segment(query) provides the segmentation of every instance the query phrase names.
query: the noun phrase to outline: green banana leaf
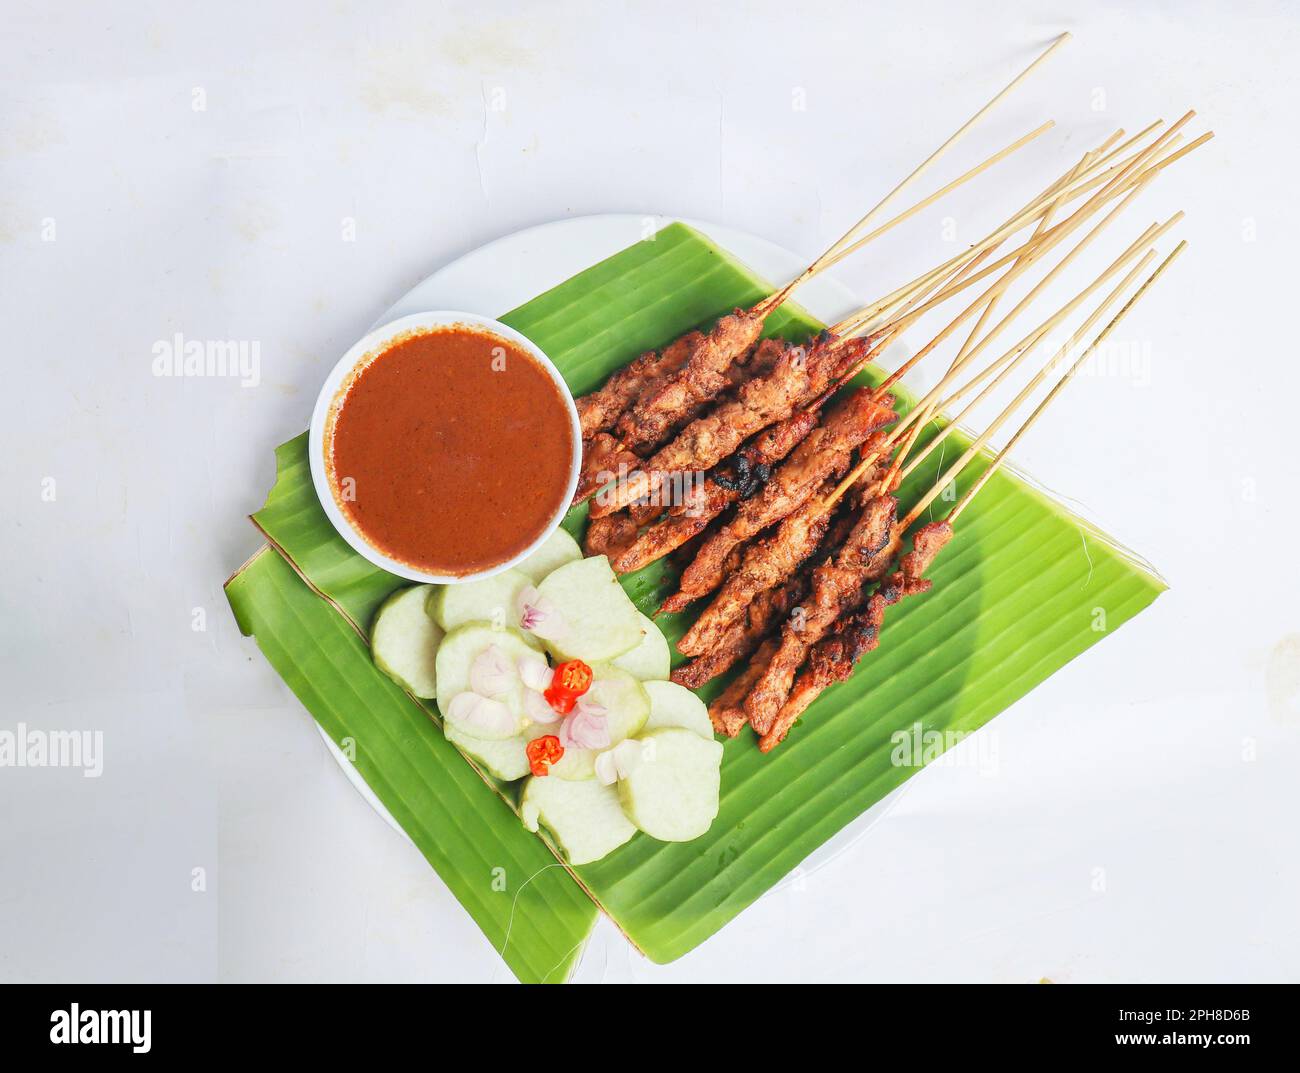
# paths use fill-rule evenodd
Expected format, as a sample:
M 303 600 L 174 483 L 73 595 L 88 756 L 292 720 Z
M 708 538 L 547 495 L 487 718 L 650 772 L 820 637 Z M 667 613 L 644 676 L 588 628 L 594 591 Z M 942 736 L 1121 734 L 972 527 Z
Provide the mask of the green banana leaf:
M 1165 587 L 1156 574 L 1108 538 L 1005 470 L 995 475 L 960 521 L 956 537 L 931 570 L 935 591 L 892 609 L 880 649 L 864 660 L 851 680 L 827 690 L 775 752 L 761 756 L 748 732 L 725 745 L 721 811 L 708 834 L 688 844 L 663 844 L 641 835 L 601 861 L 573 870 L 590 894 L 639 948 L 657 962 L 673 960 L 708 938 L 821 845 L 959 737 L 974 731 L 1059 668 L 1150 604 Z M 573 278 L 501 318 L 542 346 L 577 393 L 588 390 L 637 354 L 771 292 L 770 287 L 699 234 L 682 225 L 673 225 Z M 363 627 L 385 595 L 404 582 L 369 565 L 338 537 L 319 506 L 312 486 L 303 436 L 279 448 L 277 480 L 255 522 L 320 593 Z M 651 613 L 671 587 L 673 569 L 660 562 L 623 581 L 639 608 Z M 950 463 L 970 442 L 956 431 L 899 491 L 904 507 L 934 482 L 945 455 Z M 789 304 L 769 320 L 768 333 L 799 339 L 821 328 L 807 313 Z M 671 641 L 679 638 L 694 613 L 658 619 Z M 904 739 L 938 743 L 913 762 L 899 745 Z M 385 680 L 374 670 L 352 688 L 369 693 Z M 575 534 L 582 532 L 586 508 L 577 508 L 564 523 Z M 978 462 L 955 483 L 954 498 L 979 474 Z M 900 411 L 914 401 L 900 391 Z
M 522 828 L 512 808 L 474 771 L 429 718 L 428 712 L 384 675 L 376 675 L 367 645 L 349 622 L 307 586 L 282 557 L 264 548 L 226 583 L 227 596 L 242 631 L 253 636 L 271 664 L 336 743 L 486 935 L 515 975 L 523 982 L 564 982 L 575 966 L 597 916 L 596 906 L 561 866 L 545 844 Z

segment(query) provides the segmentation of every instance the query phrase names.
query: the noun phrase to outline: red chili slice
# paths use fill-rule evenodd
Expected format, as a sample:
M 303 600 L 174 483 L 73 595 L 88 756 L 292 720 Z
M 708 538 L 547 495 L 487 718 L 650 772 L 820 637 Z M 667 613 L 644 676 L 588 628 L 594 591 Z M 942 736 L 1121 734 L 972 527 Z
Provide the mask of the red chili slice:
M 551 684 L 544 692 L 544 698 L 553 709 L 560 714 L 567 715 L 572 711 L 578 698 L 588 691 L 593 681 L 593 671 L 583 660 L 574 659 L 559 664 L 555 668 Z
M 539 777 L 549 776 L 549 766 L 559 761 L 564 756 L 564 749 L 556 735 L 544 735 L 529 742 L 526 746 L 526 754 L 532 774 Z

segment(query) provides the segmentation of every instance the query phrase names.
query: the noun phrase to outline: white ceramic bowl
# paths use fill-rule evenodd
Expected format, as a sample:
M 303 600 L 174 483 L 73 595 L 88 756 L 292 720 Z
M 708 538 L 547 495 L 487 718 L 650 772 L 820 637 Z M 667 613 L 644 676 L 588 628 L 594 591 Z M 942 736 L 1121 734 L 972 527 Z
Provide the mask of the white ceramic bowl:
M 517 564 L 539 547 L 561 523 L 575 492 L 581 463 L 581 433 L 578 415 L 571 393 L 557 369 L 543 351 L 521 333 L 493 319 L 470 313 L 451 311 L 432 311 L 404 316 L 368 333 L 348 350 L 328 375 L 315 404 L 309 434 L 310 469 L 317 494 L 328 519 L 353 549 L 375 565 L 402 578 L 425 583 L 454 584 L 487 578 Z M 501 337 L 531 354 L 552 379 L 565 402 L 572 430 L 573 448 L 567 487 L 558 509 L 538 538 L 511 559 L 471 574 L 452 576 L 430 574 L 391 559 L 368 542 L 338 506 L 328 479 L 325 450 L 327 428 L 336 398 L 351 374 L 387 349 L 396 338 L 409 333 L 453 327 L 460 324 Z

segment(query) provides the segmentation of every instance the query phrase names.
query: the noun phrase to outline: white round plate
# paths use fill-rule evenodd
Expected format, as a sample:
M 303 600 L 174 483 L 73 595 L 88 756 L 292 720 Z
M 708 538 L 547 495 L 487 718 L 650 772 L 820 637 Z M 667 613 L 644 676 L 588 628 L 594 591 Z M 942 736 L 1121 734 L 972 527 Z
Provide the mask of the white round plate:
M 510 311 L 592 265 L 643 239 L 645 235 L 678 220 L 674 217 L 649 217 L 631 214 L 609 214 L 561 220 L 520 231 L 493 241 L 451 262 L 416 285 L 376 320 L 375 328 L 425 310 L 458 309 L 493 318 Z M 686 219 L 680 221 L 700 231 L 767 281 L 784 282 L 802 270 L 810 259 L 752 234 L 706 222 Z M 824 323 L 833 323 L 862 304 L 848 287 L 823 274 L 800 288 L 797 301 Z M 806 875 L 833 859 L 859 838 L 896 803 L 906 785 L 866 811 L 807 858 L 791 875 Z M 319 731 L 352 784 L 397 832 L 407 836 L 323 730 Z

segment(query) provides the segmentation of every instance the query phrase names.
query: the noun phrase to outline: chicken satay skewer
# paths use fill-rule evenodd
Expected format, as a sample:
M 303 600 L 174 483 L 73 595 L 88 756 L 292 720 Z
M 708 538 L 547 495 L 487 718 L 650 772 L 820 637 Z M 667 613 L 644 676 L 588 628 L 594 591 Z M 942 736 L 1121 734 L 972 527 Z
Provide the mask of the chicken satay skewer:
M 614 545 L 589 548 L 587 554 L 599 554 L 612 548 L 611 565 L 617 574 L 634 572 L 669 554 L 703 532 L 707 525 L 739 499 L 744 498 L 741 487 L 723 487 L 712 477 L 708 477 L 701 488 L 685 503 L 671 507 L 667 515 L 633 538 Z M 775 453 L 757 445 L 743 448 L 736 458 L 745 460 L 749 468 L 762 479 L 762 469 L 779 460 L 818 423 L 818 410 L 837 392 L 841 385 L 834 383 L 803 409 L 762 433 L 758 440 L 789 444 L 785 451 Z M 978 259 L 955 270 L 942 283 L 952 282 L 978 264 Z M 595 518 L 587 533 L 617 517 Z M 928 289 L 918 291 L 912 301 L 917 302 L 941 283 L 937 282 Z M 629 471 L 635 464 L 629 451 L 621 460 Z M 628 507 L 629 513 L 635 513 L 635 507 Z M 836 333 L 834 325 L 829 331 Z
M 611 429 L 633 399 L 658 377 L 679 370 L 698 333 L 687 333 L 659 352 L 648 351 L 613 374 L 601 388 L 581 396 L 576 400 L 584 440 Z M 875 240 L 984 172 L 1054 127 L 1054 120 L 1048 120 L 1037 128 L 1017 139 L 963 174 L 853 243 L 851 251 L 840 253 L 816 271 L 821 271 Z
M 652 502 L 628 505 L 626 518 L 617 514 L 593 518 L 588 528 L 587 554 L 609 553 L 615 573 L 634 572 L 665 556 L 701 533 L 714 518 L 743 496 L 738 488 L 722 488 L 711 478 L 706 478 L 704 485 L 690 497 L 689 510 L 681 503 L 643 533 L 639 527 L 658 516 L 662 505 Z M 763 434 L 762 439 L 790 445 L 780 453 L 745 447 L 735 458 L 747 464 L 763 483 L 765 470 L 778 461 L 817 424 L 817 411 L 839 390 L 840 384 L 827 388 L 815 400 Z M 575 504 L 586 499 L 613 475 L 632 471 L 642 459 L 607 433 L 598 433 L 587 443 L 582 474 L 574 500 Z M 902 311 L 921 301 L 938 287 L 954 282 L 980 264 L 980 257 L 956 269 L 949 276 L 918 290 Z M 826 330 L 839 335 L 838 325 Z
M 699 534 L 726 509 L 744 496 L 738 488 L 721 486 L 713 477 L 707 477 L 701 489 L 686 502 L 670 509 L 667 515 L 618 549 L 610 562 L 616 573 L 627 573 L 641 569 L 677 549 Z M 764 447 L 744 447 L 737 458 L 753 454 L 748 463 L 752 470 L 778 461 L 818 423 L 818 411 L 836 392 L 840 385 L 830 386 L 804 408 L 761 434 L 760 441 L 789 442 L 789 447 L 778 454 Z M 594 527 L 616 516 L 611 515 L 593 520 Z M 969 269 L 968 266 L 956 270 L 950 279 Z M 600 554 L 605 548 L 592 548 L 587 553 Z M 881 447 L 888 447 L 892 442 L 893 432 Z M 791 439 L 790 431 L 798 429 L 798 435 Z
M 659 612 L 678 612 L 720 585 L 728 555 L 767 527 L 781 520 L 804 503 L 827 475 L 848 469 L 851 454 L 897 417 L 885 400 L 862 387 L 837 404 L 822 422 L 775 471 L 758 494 L 739 503 L 733 515 L 705 540 L 679 579 L 677 592 L 663 603 Z
M 639 478 L 635 478 L 630 482 L 636 489 L 635 494 L 622 488 L 616 502 L 607 509 L 602 509 L 599 505 L 593 509 L 593 517 L 597 518 L 613 513 L 627 503 L 642 497 L 651 491 L 655 480 L 647 474 L 641 474 Z M 983 258 L 989 254 L 996 246 L 990 246 L 966 263 L 954 266 L 948 278 L 954 281 L 958 280 Z M 934 280 L 919 288 L 906 302 L 905 306 L 923 297 L 926 291 L 943 282 L 943 276 L 937 276 Z M 818 407 L 828 398 L 849 378 L 850 374 L 841 377 L 837 384 L 827 387 L 813 405 Z M 830 328 L 831 334 L 837 334 L 855 321 L 857 314 Z M 611 452 L 610 457 L 617 458 L 630 469 L 632 464 L 627 453 L 620 454 Z M 920 357 L 941 340 L 937 338 L 927 350 L 913 358 L 906 368 L 911 368 Z M 873 346 L 872 353 L 878 352 L 883 343 L 877 345 L 874 338 L 869 341 Z M 603 479 L 583 484 L 589 488 L 596 484 L 604 484 Z M 951 331 L 963 318 L 965 314 L 946 330 Z M 854 365 L 854 371 L 864 365 L 865 361 Z M 632 420 L 635 414 L 628 414 L 627 419 Z M 1117 136 L 1113 136 L 1104 144 L 1108 144 Z M 845 340 L 843 345 L 849 345 L 851 340 Z M 609 452 L 608 444 L 604 449 Z
M 1032 290 L 1000 324 L 974 347 L 965 350 L 941 380 L 914 407 L 875 449 L 864 452 L 863 459 L 843 483 L 842 488 L 847 488 L 865 470 L 896 447 L 899 437 L 910 428 L 916 432 L 936 409 L 937 401 L 955 380 L 958 372 L 981 352 L 1004 327 L 1040 293 L 1042 289 L 1118 215 L 1118 208 L 1090 232 L 1042 282 Z M 697 517 L 693 519 L 671 518 L 647 531 L 618 560 L 618 567 L 627 570 L 638 569 L 683 543 L 703 530 L 708 521 L 722 512 L 735 499 L 715 495 L 706 500 L 707 517 Z M 1136 254 L 1143 242 L 1158 236 L 1163 229 L 1149 230 L 1119 260 L 1071 303 L 1023 339 L 1009 354 L 1030 346 L 1037 337 L 1049 330 L 1099 287 L 1129 258 Z M 944 401 L 949 406 L 980 381 L 974 380 Z M 899 452 L 894 469 L 901 463 L 903 452 Z M 818 403 L 830 395 L 832 389 L 827 389 Z M 682 610 L 674 604 L 666 610 Z M 1164 226 L 1171 226 L 1176 217 Z M 950 327 L 940 334 L 947 335 Z
M 753 653 L 750 663 L 709 707 L 710 718 L 717 732 L 733 738 L 747 722 L 744 702 L 758 676 L 776 651 L 780 638 L 765 636 L 807 593 L 812 577 L 811 564 L 805 564 L 790 579 L 759 596 L 749 605 L 747 621 L 736 625 L 707 653 L 679 667 L 673 672 L 672 681 L 690 688 L 697 688 L 726 671 L 738 661 Z M 841 512 L 828 528 L 818 553 L 829 553 L 840 547 L 852 532 L 856 519 L 852 510 Z M 860 483 L 863 498 L 870 497 L 873 482 L 869 474 Z
M 851 350 L 869 345 L 869 339 L 837 339 L 829 329 L 807 348 L 808 360 L 780 361 L 769 376 L 743 386 L 737 397 L 684 429 L 677 438 L 659 451 L 643 468 L 623 473 L 624 482 L 592 505 L 592 520 L 601 520 L 654 493 L 660 486 L 666 473 L 690 470 L 707 470 L 722 460 L 746 438 L 771 423 L 790 420 L 801 400 L 804 409 L 817 409 L 847 381 L 841 369 L 857 365 Z M 849 351 L 849 360 L 841 362 L 839 352 Z M 959 276 L 966 266 L 959 266 L 952 275 Z
M 857 526 L 837 554 L 813 570 L 810 595 L 800 615 L 792 615 L 782 628 L 779 644 L 767 644 L 744 675 L 748 680 L 743 710 L 751 726 L 761 735 L 770 730 L 792 689 L 797 671 L 813 647 L 842 615 L 857 609 L 865 597 L 866 587 L 883 576 L 895 555 L 903 529 L 898 523 L 895 491 L 901 479 L 900 466 L 934 412 L 940 393 L 930 392 L 931 402 L 916 405 L 921 414 L 903 440 L 875 495 L 864 508 Z M 948 370 L 950 374 L 961 368 L 1010 281 L 1034 260 L 1028 253 L 1010 268 L 1001 287 L 992 290 L 978 319 Z M 1065 187 L 1100 150 L 1085 153 L 1073 170 L 1057 183 Z M 1049 225 L 1058 202 L 1051 202 L 1039 221 L 1035 236 Z M 989 334 L 994 336 L 1009 317 Z M 762 661 L 762 667 L 754 674 L 754 666 Z
M 605 502 L 593 508 L 593 517 L 609 514 L 651 493 L 662 484 L 666 473 L 693 468 L 708 468 L 727 455 L 742 440 L 764 426 L 787 417 L 791 409 L 785 404 L 776 407 L 766 404 L 749 413 L 731 434 L 719 434 L 717 412 L 707 431 L 690 426 L 672 443 L 651 459 L 645 469 L 634 473 L 616 487 Z M 1106 201 L 1124 192 L 1133 184 L 1121 185 L 1122 174 L 1069 218 L 1044 232 L 1038 242 L 1059 242 Z M 818 356 L 817 369 L 806 377 L 810 390 L 800 393 L 805 398 L 814 398 L 836 378 L 830 375 L 827 360 L 833 347 L 851 347 L 855 340 L 837 340 L 825 345 L 825 351 Z M 993 268 L 1008 263 L 1028 250 L 1024 246 L 956 285 L 959 289 L 986 276 Z M 871 355 L 856 357 L 850 352 L 837 377 L 842 382 L 849 369 L 858 371 Z M 1207 135 L 1141 173 L 1148 177 L 1174 158 L 1204 142 Z M 705 439 L 715 440 L 702 459 L 692 458 Z M 1189 113 L 1167 133 L 1172 133 L 1193 114 Z M 823 348 L 820 339 L 811 352 Z M 931 306 L 937 298 L 919 308 Z M 748 404 L 741 404 L 741 410 L 748 409 Z M 824 379 L 824 384 L 811 386 Z M 808 364 L 813 365 L 811 355 Z
M 661 355 L 649 351 L 613 375 L 603 387 L 576 400 L 584 439 L 613 428 L 623 419 L 624 439 L 636 439 L 644 446 L 655 435 L 662 437 L 663 427 L 670 422 L 660 416 L 657 410 L 680 404 L 678 400 L 687 372 L 693 373 L 695 380 L 707 379 L 713 388 L 719 370 L 729 364 L 724 355 L 749 338 L 755 322 L 760 326 L 767 316 L 784 302 L 796 288 L 828 267 L 827 254 L 854 238 L 866 221 L 874 218 L 874 209 L 788 284 L 745 311 L 732 314 L 740 320 L 726 323 L 722 334 L 735 337 L 723 340 L 723 347 L 711 346 L 709 336 L 691 332 L 664 349 Z M 1025 145 L 1055 125 L 1051 120 L 996 153 L 943 188 L 877 228 L 870 236 L 875 239 Z M 628 410 L 644 393 L 656 396 L 668 390 L 670 379 L 674 390 L 650 412 L 651 419 L 647 428 L 645 413 L 638 424 L 626 417 Z M 908 179 L 895 188 L 894 194 L 902 191 L 912 180 Z M 854 244 L 855 251 L 867 243 L 859 241 Z M 701 356 L 694 352 L 700 347 L 706 348 Z
M 921 415 L 896 451 L 893 462 L 863 510 L 859 523 L 840 552 L 812 572 L 810 607 L 784 626 L 779 640 L 765 644 L 744 675 L 745 696 L 739 708 L 758 734 L 770 730 L 793 685 L 794 677 L 810 650 L 841 615 L 855 609 L 863 599 L 865 587 L 881 577 L 894 557 L 903 528 L 898 524 L 895 491 L 901 481 L 900 466 L 937 406 L 940 392 L 932 391 L 914 407 Z M 1003 294 L 1003 289 L 995 289 L 948 371 L 949 376 L 963 366 L 981 330 Z M 1086 152 L 1074 169 L 1057 183 L 1063 187 L 1102 149 Z M 1052 201 L 1039 222 L 1036 234 L 1049 225 L 1057 203 Z M 727 730 L 735 723 L 735 701 L 724 708 Z M 1030 259 L 1027 254 L 1024 262 L 1018 260 L 1008 276 Z
M 619 561 L 627 568 L 635 569 L 646 564 L 645 554 L 654 548 L 657 557 L 680 545 L 703 530 L 708 521 L 719 514 L 738 497 L 725 497 L 714 495 L 707 502 L 707 518 L 697 516 L 692 523 L 678 518 L 669 518 L 637 541 Z M 697 552 L 695 563 L 682 574 L 680 591 L 660 608 L 660 613 L 681 611 L 688 603 L 712 590 L 721 578 L 700 561 L 708 547 Z M 833 387 L 823 392 L 803 413 L 816 410 L 836 393 Z M 958 267 L 948 278 L 948 282 L 955 280 L 978 264 L 978 257 L 966 265 Z M 790 510 L 777 514 L 767 513 L 759 528 L 780 520 Z M 722 564 L 716 547 L 713 551 L 714 568 Z M 926 291 L 918 291 L 912 302 L 921 301 Z M 894 442 L 893 434 L 881 447 L 887 447 Z M 828 330 L 833 334 L 838 334 L 838 326 L 833 326 Z M 789 509 L 795 509 L 801 500 L 790 503 Z M 734 539 L 745 541 L 752 532 Z M 752 520 L 747 530 L 756 531 Z M 872 457 L 880 457 L 881 451 L 877 450 Z M 801 415 L 797 414 L 791 420 L 797 420 Z M 619 562 L 614 568 L 619 571 Z M 987 256 L 990 250 L 980 256 Z
M 1078 356 L 942 521 L 927 524 L 915 535 L 913 551 L 900 562 L 900 570 L 886 581 L 869 602 L 869 606 L 846 621 L 838 633 L 819 642 L 773 725 L 759 741 L 760 752 L 768 752 L 777 745 L 817 696 L 833 683 L 849 678 L 858 659 L 879 645 L 879 633 L 885 609 L 907 595 L 927 591 L 931 584 L 921 576 L 953 535 L 955 522 L 1002 465 L 1010 452 L 1082 366 L 1188 244 L 1181 241 Z

